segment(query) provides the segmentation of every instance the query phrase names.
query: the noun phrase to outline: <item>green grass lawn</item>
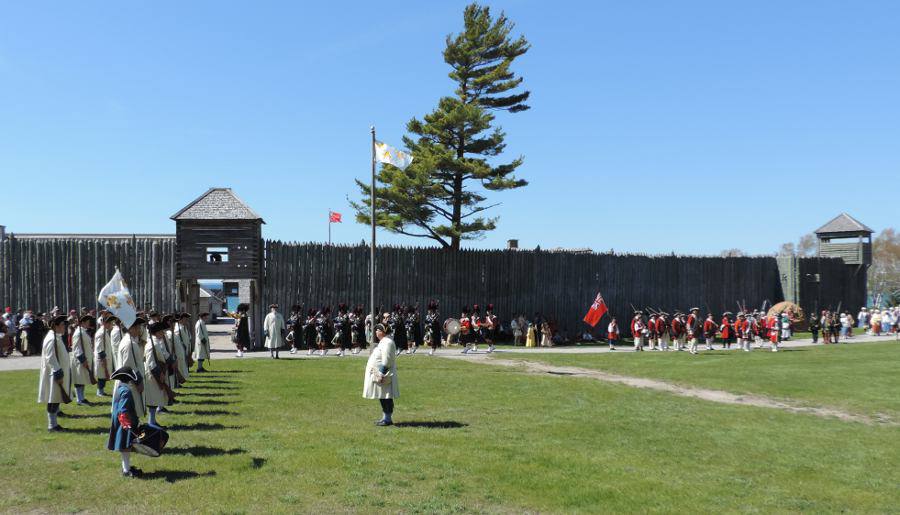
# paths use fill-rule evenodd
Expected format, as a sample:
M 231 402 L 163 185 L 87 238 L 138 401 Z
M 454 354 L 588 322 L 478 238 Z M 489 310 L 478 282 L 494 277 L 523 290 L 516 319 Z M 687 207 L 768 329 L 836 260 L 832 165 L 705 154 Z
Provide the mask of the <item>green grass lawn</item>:
M 362 359 L 292 360 L 230 360 L 213 362 L 214 373 L 193 379 L 181 402 L 159 420 L 171 430 L 168 453 L 157 459 L 137 457 L 132 462 L 149 474 L 149 479 L 131 480 L 119 476 L 117 454 L 105 450 L 108 407 L 64 407 L 79 418 L 60 419 L 75 432 L 47 434 L 43 407 L 34 402 L 37 371 L 3 373 L 0 406 L 4 442 L 0 449 L 0 511 L 113 512 L 197 510 L 207 512 L 527 512 L 786 512 L 890 512 L 900 507 L 900 428 L 874 427 L 764 409 L 722 405 L 580 378 L 528 375 L 509 368 L 417 356 L 400 360 L 401 395 L 394 420 L 408 425 L 377 429 L 377 402 L 361 399 Z
M 686 352 L 662 352 L 592 354 L 529 354 L 525 353 L 494 355 L 499 358 L 523 359 L 560 365 L 577 366 L 627 375 L 662 379 L 678 384 L 725 390 L 733 392 L 762 394 L 778 398 L 788 398 L 808 404 L 832 406 L 867 415 L 884 413 L 900 421 L 900 346 L 894 342 L 884 342 L 792 348 L 775 354 L 765 349 L 755 349 L 750 353 L 735 351 L 703 351 L 695 357 Z

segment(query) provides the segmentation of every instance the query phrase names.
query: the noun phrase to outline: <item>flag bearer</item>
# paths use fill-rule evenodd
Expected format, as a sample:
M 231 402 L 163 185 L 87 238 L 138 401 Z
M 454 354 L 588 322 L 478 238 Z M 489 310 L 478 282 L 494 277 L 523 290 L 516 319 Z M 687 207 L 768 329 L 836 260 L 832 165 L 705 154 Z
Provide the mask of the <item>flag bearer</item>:
M 93 377 L 94 355 L 92 341 L 88 331 L 95 320 L 89 315 L 85 315 L 79 318 L 79 323 L 72 334 L 70 361 L 73 382 L 75 387 L 77 405 L 91 405 L 84 397 L 85 384 L 94 384 L 97 380 Z
M 114 353 L 112 348 L 111 333 L 117 318 L 111 315 L 107 315 L 100 324 L 94 338 L 94 358 L 95 376 L 97 380 L 97 396 L 103 397 L 107 395 L 104 389 L 107 381 L 111 379 L 111 373 L 115 370 L 113 367 L 113 359 Z
M 64 342 L 64 336 L 66 332 L 66 315 L 59 315 L 50 320 L 50 330 L 46 335 L 43 341 L 38 396 L 37 402 L 45 404 L 48 418 L 48 431 L 62 431 L 63 429 L 57 422 L 57 416 L 60 412 L 59 407 L 60 403 L 70 403 L 71 381 L 69 353 Z
M 194 359 L 198 362 L 197 373 L 206 372 L 206 370 L 203 366 L 203 362 L 210 359 L 210 347 L 208 331 L 206 325 L 209 317 L 209 313 L 201 313 L 195 325 L 194 331 L 195 336 Z
M 138 316 L 123 336 L 118 349 L 118 356 L 117 360 L 120 364 L 119 368 L 128 367 L 135 371 L 143 384 L 143 379 L 144 343 L 141 338 L 145 328 L 146 320 Z M 144 398 L 144 390 L 142 386 L 138 395 L 133 396 L 137 411 L 141 415 L 146 412 L 146 404 Z M 115 384 L 113 390 L 115 392 L 119 385 Z

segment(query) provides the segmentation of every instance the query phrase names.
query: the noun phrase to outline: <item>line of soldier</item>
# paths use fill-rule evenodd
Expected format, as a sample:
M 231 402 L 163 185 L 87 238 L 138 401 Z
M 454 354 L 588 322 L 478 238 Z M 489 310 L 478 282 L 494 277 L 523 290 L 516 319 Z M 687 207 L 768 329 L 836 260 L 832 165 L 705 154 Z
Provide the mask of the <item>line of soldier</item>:
M 697 354 L 701 344 L 705 344 L 707 350 L 712 350 L 717 336 L 721 338 L 724 348 L 728 349 L 733 343 L 746 352 L 751 352 L 753 342 L 761 346 L 762 341 L 769 340 L 772 352 L 777 352 L 784 336 L 781 317 L 777 315 L 768 316 L 760 311 L 742 311 L 732 320 L 734 313 L 727 311 L 722 314 L 722 318 L 718 322 L 712 313 L 708 313 L 704 320 L 700 314 L 700 308 L 694 306 L 686 313 L 676 311 L 673 316 L 665 312 L 651 312 L 646 321 L 642 310 L 635 310 L 630 326 L 630 332 L 634 339 L 634 351 L 643 351 L 646 345 L 651 350 L 669 351 L 679 351 L 686 350 L 692 354 Z M 610 324 L 610 333 L 619 332 Z M 614 349 L 614 340 L 610 338 L 610 348 Z
M 323 306 L 319 309 L 309 308 L 305 313 L 302 306 L 293 304 L 287 324 L 286 343 L 290 345 L 292 355 L 305 348 L 308 355 L 326 355 L 330 349 L 336 349 L 339 357 L 348 352 L 358 354 L 371 338 L 371 314 L 364 314 L 364 306 L 358 305 L 351 309 L 347 304 L 341 303 L 333 317 L 330 306 Z M 428 346 L 430 356 L 445 342 L 443 326 L 439 311 L 439 303 L 435 300 L 430 300 L 423 320 L 420 316 L 418 306 L 396 303 L 388 312 L 380 306 L 376 309 L 377 321 L 389 327 L 399 354 L 415 354 L 419 347 Z M 462 309 L 460 320 L 459 343 L 465 346 L 464 353 L 477 350 L 477 343 L 488 343 L 490 352 L 494 350 L 494 336 L 499 326 L 492 305 L 488 305 L 484 315 L 477 304 L 470 310 L 467 306 Z M 277 312 L 277 304 L 269 307 Z M 451 343 L 449 334 L 446 343 Z
M 95 384 L 97 397 L 108 397 L 105 389 L 115 370 L 127 366 L 138 373 L 142 391 L 135 402 L 139 405 L 139 413 L 148 413 L 151 426 L 156 424 L 156 416 L 175 401 L 175 390 L 187 380 L 192 366 L 197 363 L 196 372 L 205 372 L 204 362 L 210 359 L 209 337 L 206 325 L 210 314 L 202 313 L 192 329 L 189 327 L 191 316 L 186 313 L 163 315 L 156 312 L 141 313 L 127 329 L 119 319 L 108 311 L 102 311 L 97 319 L 90 315 L 81 316 L 72 331 L 71 344 L 66 346 L 67 316 L 59 315 L 49 320 L 49 330 L 43 340 L 38 395 L 38 402 L 47 405 L 48 431 L 62 431 L 57 418 L 62 413 L 59 405 L 71 403 L 74 390 L 76 405 L 91 405 L 85 396 L 85 387 Z

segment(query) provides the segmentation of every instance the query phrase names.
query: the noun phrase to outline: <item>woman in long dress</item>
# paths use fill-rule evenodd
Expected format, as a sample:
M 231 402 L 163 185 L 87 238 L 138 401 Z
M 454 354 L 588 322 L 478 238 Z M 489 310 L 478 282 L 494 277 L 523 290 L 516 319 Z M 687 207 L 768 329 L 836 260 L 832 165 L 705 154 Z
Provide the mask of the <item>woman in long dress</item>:
M 536 346 L 537 340 L 537 336 L 536 331 L 535 324 L 529 324 L 528 326 L 526 339 L 525 346 L 528 348 L 532 348 Z
M 367 399 L 379 399 L 382 408 L 383 416 L 375 425 L 382 426 L 389 426 L 393 424 L 392 417 L 394 406 L 394 401 L 399 395 L 399 390 L 396 361 L 397 353 L 395 342 L 387 334 L 386 326 L 378 323 L 375 328 L 375 334 L 378 344 L 372 351 L 367 362 L 364 377 L 363 397 Z
M 235 333 L 235 342 L 237 350 L 236 355 L 241 358 L 250 345 L 249 322 L 247 311 L 249 310 L 249 306 L 245 304 L 238 305 Z

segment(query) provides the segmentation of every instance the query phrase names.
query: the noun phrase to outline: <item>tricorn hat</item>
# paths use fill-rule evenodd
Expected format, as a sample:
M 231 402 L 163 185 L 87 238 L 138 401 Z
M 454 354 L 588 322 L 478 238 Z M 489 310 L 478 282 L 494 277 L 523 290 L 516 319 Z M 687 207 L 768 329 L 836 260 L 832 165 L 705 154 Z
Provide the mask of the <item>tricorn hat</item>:
M 123 366 L 114 371 L 110 378 L 113 380 L 119 380 L 125 382 L 133 382 L 137 383 L 139 380 L 139 376 L 131 367 L 127 366 Z
M 168 325 L 164 322 L 157 322 L 150 324 L 149 329 L 151 334 L 154 334 L 168 330 Z

